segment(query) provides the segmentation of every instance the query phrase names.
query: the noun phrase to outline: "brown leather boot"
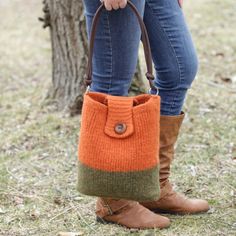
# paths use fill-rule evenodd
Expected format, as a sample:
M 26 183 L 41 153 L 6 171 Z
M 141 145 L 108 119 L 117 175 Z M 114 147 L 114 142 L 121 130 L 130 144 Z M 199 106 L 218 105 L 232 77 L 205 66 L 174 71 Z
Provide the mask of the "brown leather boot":
M 207 201 L 203 200 L 193 199 L 189 199 L 183 195 L 175 192 L 171 184 L 168 179 L 170 175 L 170 165 L 172 160 L 174 156 L 174 146 L 177 140 L 178 135 L 180 127 L 184 118 L 184 113 L 179 114 L 181 115 L 175 116 L 161 116 L 160 123 L 160 174 L 161 194 L 160 199 L 157 201 L 141 203 L 144 206 L 156 212 L 168 213 L 177 214 L 189 214 L 196 213 L 205 212 L 209 210 L 209 206 Z
M 135 201 L 126 200 L 122 199 L 118 200 L 105 198 L 98 198 L 96 206 L 97 221 L 101 223 L 114 223 L 131 228 L 143 229 L 154 228 L 158 228 L 160 229 L 168 227 L 170 224 L 170 220 L 163 216 L 158 215 L 154 213 Z

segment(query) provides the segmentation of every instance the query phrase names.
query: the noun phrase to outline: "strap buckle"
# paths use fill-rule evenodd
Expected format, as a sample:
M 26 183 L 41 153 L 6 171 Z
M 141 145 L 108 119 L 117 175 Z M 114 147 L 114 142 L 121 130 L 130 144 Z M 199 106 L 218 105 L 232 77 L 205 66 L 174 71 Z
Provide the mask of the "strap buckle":
M 106 204 L 102 205 L 108 209 L 108 211 L 109 215 L 113 215 L 113 212 L 111 208 L 108 204 Z

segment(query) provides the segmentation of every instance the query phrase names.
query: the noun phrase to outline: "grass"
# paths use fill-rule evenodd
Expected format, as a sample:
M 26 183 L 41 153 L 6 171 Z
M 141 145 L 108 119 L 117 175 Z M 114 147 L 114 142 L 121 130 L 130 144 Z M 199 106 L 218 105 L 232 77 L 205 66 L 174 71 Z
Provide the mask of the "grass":
M 34 235 L 38 236 L 55 235 L 61 231 L 72 231 L 77 232 L 81 235 L 165 235 L 170 236 L 235 235 L 236 229 L 235 191 L 236 187 L 235 175 L 236 171 L 236 36 L 234 26 L 236 19 L 235 10 L 235 2 L 231 0 L 219 1 L 202 0 L 196 1 L 185 1 L 185 11 L 199 55 L 200 67 L 198 77 L 189 92 L 188 98 L 185 105 L 186 117 L 177 147 L 177 153 L 173 168 L 172 180 L 178 190 L 185 193 L 190 197 L 200 197 L 208 200 L 212 208 L 209 213 L 192 216 L 169 216 L 172 222 L 171 228 L 163 230 L 146 230 L 142 231 L 130 230 L 114 225 L 103 225 L 96 223 L 94 214 L 95 198 L 80 195 L 76 190 L 77 172 L 76 163 L 77 137 L 79 130 L 80 116 L 69 118 L 67 114 L 56 112 L 54 106 L 45 102 L 46 93 L 51 81 L 50 46 L 50 41 L 48 32 L 41 29 L 37 17 L 42 15 L 40 2 L 27 0 L 5 0 L 0 2 L 1 23 L 0 32 L 0 136 L 0 235 L 9 236 Z

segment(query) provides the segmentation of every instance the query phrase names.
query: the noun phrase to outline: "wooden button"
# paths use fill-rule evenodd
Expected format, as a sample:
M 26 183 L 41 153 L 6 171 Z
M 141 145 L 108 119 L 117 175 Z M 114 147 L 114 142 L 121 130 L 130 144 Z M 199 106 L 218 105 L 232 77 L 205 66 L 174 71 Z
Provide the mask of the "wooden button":
M 127 127 L 127 125 L 123 123 L 117 123 L 114 128 L 115 132 L 118 134 L 122 134 L 126 131 Z

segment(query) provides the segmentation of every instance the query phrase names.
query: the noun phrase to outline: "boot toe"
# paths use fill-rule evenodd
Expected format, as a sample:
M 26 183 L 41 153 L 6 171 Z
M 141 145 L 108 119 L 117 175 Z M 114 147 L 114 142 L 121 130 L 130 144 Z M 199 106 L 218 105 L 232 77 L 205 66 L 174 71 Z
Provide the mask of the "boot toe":
M 169 227 L 171 223 L 169 219 L 168 218 L 154 213 L 152 213 L 156 215 L 155 216 L 151 216 L 153 217 L 148 221 L 144 222 L 146 223 L 142 225 L 144 226 L 140 228 L 142 229 L 146 229 L 157 228 L 162 229 L 167 228 Z M 134 228 L 138 228 L 137 226 Z
M 142 214 L 136 214 L 138 215 L 133 214 L 133 225 L 130 225 L 130 228 L 135 228 L 146 229 L 157 228 L 161 229 L 169 227 L 171 222 L 170 222 L 169 218 L 166 217 L 155 213 L 147 209 L 142 207 L 141 211 L 139 212 Z M 127 223 L 125 220 L 125 218 L 121 219 L 124 221 L 123 224 Z
M 195 205 L 194 209 L 195 207 L 194 212 L 196 213 L 207 212 L 210 208 L 208 202 L 205 200 L 198 199 L 194 199 L 195 204 L 193 205 Z
M 168 228 L 169 227 L 171 223 L 169 218 L 162 216 L 158 215 L 157 220 L 156 218 L 156 222 L 154 222 L 156 228 L 157 227 L 160 229 Z

